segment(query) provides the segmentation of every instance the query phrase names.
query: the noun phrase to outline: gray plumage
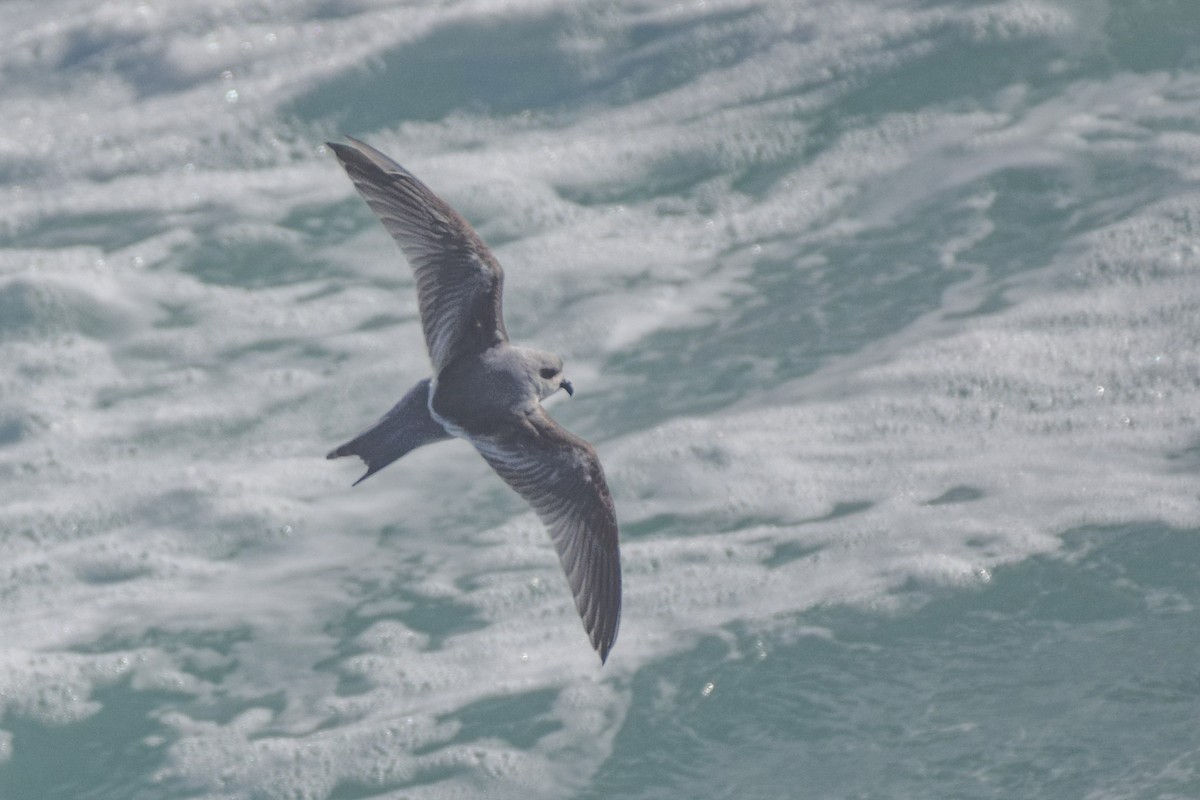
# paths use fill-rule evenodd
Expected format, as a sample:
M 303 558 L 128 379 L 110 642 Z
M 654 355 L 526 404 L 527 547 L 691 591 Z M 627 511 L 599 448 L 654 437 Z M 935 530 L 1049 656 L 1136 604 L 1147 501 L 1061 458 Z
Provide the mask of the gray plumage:
M 561 359 L 552 353 L 510 345 L 502 316 L 503 269 L 467 221 L 404 168 L 365 143 L 349 138 L 350 144 L 329 144 L 355 186 L 400 246 L 415 273 L 422 324 L 434 375 L 417 383 L 386 415 L 356 437 L 328 453 L 328 458 L 358 455 L 368 467 L 360 482 L 415 448 L 454 436 L 469 440 L 500 477 L 532 506 L 550 533 L 591 643 L 604 663 L 617 635 L 621 606 L 621 577 L 616 512 L 597 453 L 587 442 L 564 429 L 546 414 L 540 401 L 562 388 L 572 395 L 573 385 L 563 376 Z

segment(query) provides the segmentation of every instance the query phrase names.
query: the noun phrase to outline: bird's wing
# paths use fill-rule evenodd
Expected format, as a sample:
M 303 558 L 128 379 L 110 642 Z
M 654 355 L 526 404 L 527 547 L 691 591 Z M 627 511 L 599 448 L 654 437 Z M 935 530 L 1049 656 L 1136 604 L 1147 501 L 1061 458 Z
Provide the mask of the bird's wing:
M 498 262 L 466 220 L 406 169 L 370 146 L 348 137 L 350 144 L 328 143 L 357 189 L 397 242 L 415 272 L 423 328 L 435 375 L 458 355 L 479 352 L 507 339 L 502 316 L 503 272 Z
M 617 522 L 613 503 L 598 456 L 590 444 L 556 424 L 538 405 L 530 414 L 490 435 L 472 437 L 471 441 L 496 472 L 531 505 L 548 528 L 574 596 L 575 604 L 594 648 L 604 662 L 616 638 L 621 612 L 621 575 Z

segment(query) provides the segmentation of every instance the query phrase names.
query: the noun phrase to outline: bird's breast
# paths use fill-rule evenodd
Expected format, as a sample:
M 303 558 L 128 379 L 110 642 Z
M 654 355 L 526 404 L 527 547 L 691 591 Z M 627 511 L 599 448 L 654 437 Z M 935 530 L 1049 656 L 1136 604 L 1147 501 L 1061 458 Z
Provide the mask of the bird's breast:
M 535 399 L 532 387 L 515 372 L 485 358 L 474 357 L 455 361 L 440 372 L 431 390 L 430 413 L 452 434 L 462 437 L 492 433 L 511 422 L 511 418 Z

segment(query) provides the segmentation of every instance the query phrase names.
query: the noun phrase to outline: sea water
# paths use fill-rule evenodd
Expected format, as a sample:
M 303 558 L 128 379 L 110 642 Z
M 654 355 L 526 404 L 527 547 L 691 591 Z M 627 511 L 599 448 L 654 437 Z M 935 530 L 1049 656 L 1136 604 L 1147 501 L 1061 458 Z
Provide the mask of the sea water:
M 380 2 L 376 0 L 9 0 L 0 7 L 0 796 L 3 800 L 201 798 L 1198 798 L 1200 793 L 1200 5 L 1189 0 L 789 0 Z M 577 395 L 550 403 L 551 414 L 598 448 L 622 522 L 625 601 L 621 634 L 605 667 L 590 650 L 547 535 L 527 506 L 461 441 L 421 449 L 354 489 L 361 465 L 322 459 L 428 373 L 410 269 L 322 143 L 346 133 L 369 141 L 414 171 L 471 220 L 507 269 L 505 316 L 514 341 L 562 353 Z

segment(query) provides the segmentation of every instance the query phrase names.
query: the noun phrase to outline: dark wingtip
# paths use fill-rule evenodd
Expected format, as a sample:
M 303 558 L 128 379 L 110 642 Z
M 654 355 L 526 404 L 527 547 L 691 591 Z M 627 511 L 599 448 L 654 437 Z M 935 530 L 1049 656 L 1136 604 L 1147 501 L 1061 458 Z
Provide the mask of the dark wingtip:
M 340 161 L 345 162 L 350 155 L 354 152 L 354 148 L 342 143 L 330 142 L 326 142 L 326 145 Z
M 390 159 L 379 151 L 362 141 L 348 135 L 342 135 L 347 143 L 327 142 L 326 144 L 344 164 L 351 161 L 368 163 L 382 170 Z
M 615 634 L 606 641 L 595 643 L 594 647 L 601 661 L 602 667 L 607 661 L 607 659 L 615 643 L 616 638 Z
M 592 643 L 595 650 L 600 658 L 602 666 L 606 663 L 608 657 L 616 641 L 619 621 L 610 632 L 597 632 L 597 636 L 593 639 Z

